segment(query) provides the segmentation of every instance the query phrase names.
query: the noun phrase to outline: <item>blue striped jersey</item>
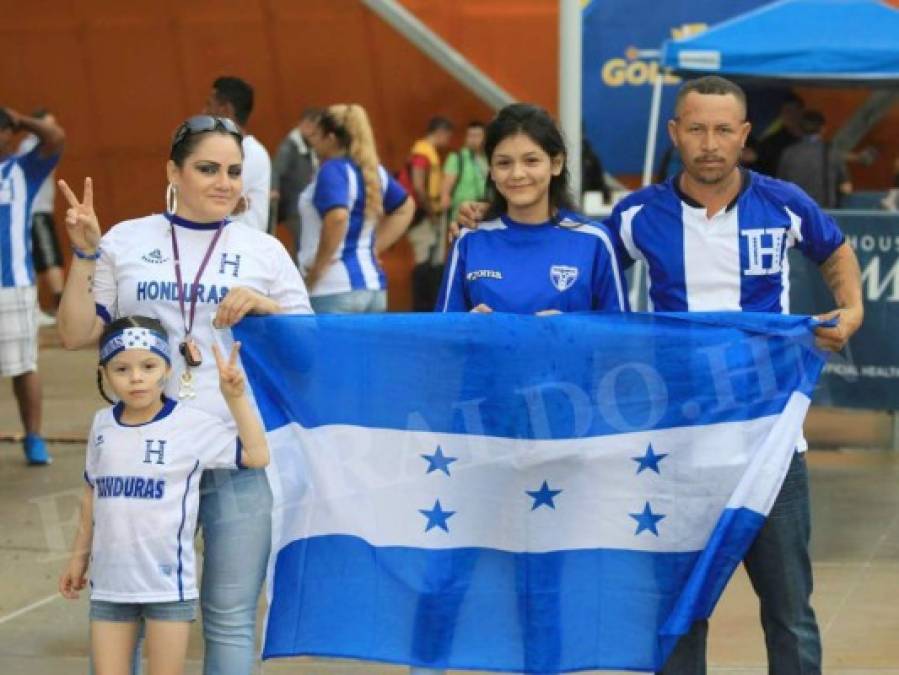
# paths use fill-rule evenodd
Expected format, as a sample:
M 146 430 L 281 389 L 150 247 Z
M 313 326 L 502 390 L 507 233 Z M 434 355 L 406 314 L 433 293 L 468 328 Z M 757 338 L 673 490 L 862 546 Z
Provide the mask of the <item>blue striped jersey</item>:
M 42 184 L 58 162 L 59 154 L 46 157 L 40 157 L 41 146 L 37 145 L 24 154 L 10 156 L 0 162 L 0 287 L 22 287 L 35 285 L 35 272 L 32 259 L 31 230 L 31 217 L 33 202 Z
M 567 312 L 592 310 L 628 311 L 625 281 L 620 274 L 611 237 L 605 227 L 570 212 L 560 212 L 559 217 L 541 224 L 521 224 L 505 216 L 481 224 L 477 230 L 465 230 L 455 243 L 447 263 L 436 309 L 440 311 L 467 311 L 480 304 L 485 304 L 495 311 L 524 314 L 547 310 Z
M 747 311 L 789 313 L 789 270 L 787 250 L 794 246 L 815 263 L 822 264 L 843 242 L 845 238 L 835 223 L 801 189 L 790 183 L 743 170 L 740 194 L 724 209 L 708 219 L 706 209 L 681 191 L 675 176 L 664 183 L 639 190 L 621 201 L 605 223 L 615 236 L 623 269 L 639 259 L 647 265 L 650 308 L 657 311 Z
M 349 217 L 347 231 L 328 268 L 310 293 L 311 296 L 322 296 L 363 289 L 378 290 L 386 288 L 386 277 L 375 255 L 375 232 L 377 220 L 365 217 L 365 191 L 361 169 L 347 157 L 336 157 L 324 162 L 311 183 L 304 189 L 299 198 L 299 209 L 301 220 L 301 237 L 298 258 L 303 274 L 312 266 L 318 248 L 324 216 L 334 208 L 347 208 Z M 388 214 L 400 207 L 407 198 L 407 193 L 388 173 L 382 165 L 378 170 L 382 192 L 384 213 Z

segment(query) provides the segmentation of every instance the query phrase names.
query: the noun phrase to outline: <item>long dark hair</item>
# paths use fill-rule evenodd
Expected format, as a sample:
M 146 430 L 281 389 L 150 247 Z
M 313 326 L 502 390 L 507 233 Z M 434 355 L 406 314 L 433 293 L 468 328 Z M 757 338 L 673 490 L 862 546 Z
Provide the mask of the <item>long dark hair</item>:
M 561 131 L 546 110 L 532 104 L 515 103 L 502 108 L 486 127 L 485 152 L 489 163 L 491 163 L 494 152 L 499 143 L 506 138 L 519 134 L 525 134 L 540 147 L 552 158 L 562 156 L 563 167 L 560 175 L 551 177 L 549 187 L 549 203 L 550 217 L 554 219 L 559 209 L 575 209 L 569 186 L 570 178 L 567 166 L 567 150 Z M 486 181 L 486 196 L 489 206 L 485 219 L 497 218 L 508 211 L 507 201 L 497 189 L 489 172 Z
M 167 339 L 168 335 L 161 322 L 154 318 L 137 315 L 118 318 L 105 326 L 99 339 L 99 345 L 102 346 L 107 340 L 112 335 L 127 328 L 145 328 L 159 333 Z M 102 368 L 104 364 L 98 364 L 97 371 L 97 383 L 98 389 L 103 399 L 113 406 L 116 402 L 107 395 L 103 386 L 102 373 Z

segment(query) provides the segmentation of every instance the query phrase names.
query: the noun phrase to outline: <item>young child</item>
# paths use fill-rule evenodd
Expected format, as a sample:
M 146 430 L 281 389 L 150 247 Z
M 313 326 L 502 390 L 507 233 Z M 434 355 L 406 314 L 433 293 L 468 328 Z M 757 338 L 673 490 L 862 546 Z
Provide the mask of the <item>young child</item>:
M 70 561 L 58 581 L 61 595 L 74 600 L 85 586 L 89 561 L 91 566 L 91 646 L 96 675 L 129 674 L 140 619 L 146 622 L 146 650 L 152 675 L 175 675 L 183 672 L 190 624 L 196 617 L 198 592 L 195 580 L 194 537 L 196 526 L 201 472 L 206 468 L 263 467 L 269 463 L 269 451 L 263 429 L 245 394 L 245 380 L 236 363 L 240 345 L 235 343 L 227 360 L 214 345 L 221 391 L 237 426 L 237 436 L 227 430 L 219 418 L 167 398 L 161 393 L 172 368 L 168 336 L 156 319 L 132 315 L 111 322 L 101 334 L 98 385 L 107 401 L 103 380 L 119 401 L 94 416 L 88 443 L 80 522 Z

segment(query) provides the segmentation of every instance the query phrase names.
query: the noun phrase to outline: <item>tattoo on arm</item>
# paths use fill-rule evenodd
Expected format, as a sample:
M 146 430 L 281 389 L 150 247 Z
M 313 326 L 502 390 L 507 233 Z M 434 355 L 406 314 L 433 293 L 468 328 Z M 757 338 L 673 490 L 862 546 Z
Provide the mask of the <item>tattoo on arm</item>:
M 861 299 L 861 289 L 860 270 L 856 257 L 848 244 L 842 244 L 820 267 L 822 277 L 833 295 L 839 307 L 860 303 Z

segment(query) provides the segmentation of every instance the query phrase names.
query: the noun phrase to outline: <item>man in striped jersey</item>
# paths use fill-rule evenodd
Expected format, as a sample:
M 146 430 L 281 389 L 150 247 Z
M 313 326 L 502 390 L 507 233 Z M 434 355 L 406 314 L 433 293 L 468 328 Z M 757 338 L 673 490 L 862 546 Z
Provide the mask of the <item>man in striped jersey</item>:
M 0 107 L 0 374 L 13 379 L 13 387 L 25 433 L 24 449 L 29 464 L 40 465 L 50 463 L 45 443 L 40 435 L 41 409 L 41 391 L 37 368 L 37 298 L 31 244 L 31 212 L 34 199 L 42 183 L 58 162 L 64 140 L 63 130 L 51 122 L 23 116 L 9 109 Z M 40 142 L 25 154 L 15 155 L 14 137 L 19 129 L 36 135 Z
M 789 312 L 789 275 L 787 249 L 794 247 L 818 265 L 838 308 L 820 318 L 837 320 L 837 327 L 816 329 L 818 345 L 833 351 L 841 349 L 863 321 L 863 311 L 858 261 L 836 224 L 798 186 L 739 168 L 738 159 L 749 134 L 744 93 L 735 83 L 711 75 L 684 83 L 677 95 L 674 119 L 668 122 L 669 135 L 683 158 L 684 170 L 661 185 L 650 186 L 629 196 L 616 207 L 607 224 L 617 236 L 623 266 L 640 259 L 646 263 L 651 307 L 655 311 L 738 311 Z M 810 514 L 804 438 L 800 437 L 790 470 L 763 529 L 743 560 L 761 604 L 761 621 L 765 634 L 770 673 L 774 675 L 809 675 L 821 673 L 820 635 L 811 605 L 812 573 L 809 552 Z M 708 621 L 700 621 L 681 639 L 663 671 L 667 675 L 705 675 Z

